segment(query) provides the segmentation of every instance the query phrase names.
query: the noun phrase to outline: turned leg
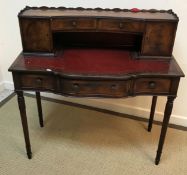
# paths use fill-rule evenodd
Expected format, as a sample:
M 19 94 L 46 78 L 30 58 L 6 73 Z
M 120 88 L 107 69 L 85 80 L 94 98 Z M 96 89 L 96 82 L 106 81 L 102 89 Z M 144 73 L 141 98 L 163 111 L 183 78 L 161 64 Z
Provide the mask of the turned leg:
M 148 124 L 148 131 L 150 132 L 152 128 L 153 120 L 154 117 L 156 104 L 157 100 L 157 96 L 153 96 L 152 101 L 151 109 L 150 116 Z
M 23 91 L 16 91 L 17 94 L 18 104 L 20 112 L 21 119 L 23 130 L 25 141 L 26 149 L 28 158 L 31 159 L 32 157 L 31 147 L 30 143 L 29 134 L 28 127 L 27 118 L 25 106 L 25 102 L 23 94 Z
M 40 127 L 43 127 L 44 126 L 43 121 L 43 116 L 42 112 L 41 99 L 40 92 L 38 91 L 36 91 L 36 98 L 37 102 L 38 112 L 39 119 Z
M 161 155 L 163 147 L 166 134 L 169 121 L 173 106 L 173 102 L 175 98 L 176 97 L 168 97 L 165 109 L 163 123 L 162 122 L 162 127 L 160 136 L 158 148 L 157 153 L 155 160 L 155 164 L 158 165 L 160 160 Z

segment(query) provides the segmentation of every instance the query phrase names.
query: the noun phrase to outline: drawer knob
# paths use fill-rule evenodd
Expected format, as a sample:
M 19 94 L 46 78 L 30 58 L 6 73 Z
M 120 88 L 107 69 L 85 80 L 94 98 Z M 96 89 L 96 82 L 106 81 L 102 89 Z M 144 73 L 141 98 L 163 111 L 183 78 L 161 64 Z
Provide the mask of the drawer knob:
M 76 27 L 77 24 L 76 21 L 72 21 L 72 26 L 75 27 Z
M 152 81 L 150 82 L 149 83 L 149 88 L 152 89 L 156 88 L 156 82 Z
M 79 88 L 79 84 L 75 83 L 74 85 L 73 83 L 73 89 L 76 91 L 78 91 L 80 87 Z
M 117 86 L 118 85 L 115 84 L 111 85 L 111 89 L 114 90 L 118 89 L 117 88 Z
M 119 24 L 119 28 L 121 29 L 125 26 L 124 25 L 121 21 Z
M 41 86 L 42 84 L 42 79 L 41 78 L 37 78 L 36 81 L 35 81 L 38 86 Z

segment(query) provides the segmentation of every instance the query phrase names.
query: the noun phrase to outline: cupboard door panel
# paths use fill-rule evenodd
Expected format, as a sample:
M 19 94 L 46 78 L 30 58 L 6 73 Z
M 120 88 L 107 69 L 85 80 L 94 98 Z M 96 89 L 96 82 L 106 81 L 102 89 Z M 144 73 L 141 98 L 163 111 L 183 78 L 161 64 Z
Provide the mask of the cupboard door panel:
M 142 55 L 158 56 L 171 56 L 172 54 L 173 45 L 175 36 L 176 28 L 176 23 L 168 22 L 150 22 L 146 24 L 146 32 L 144 36 L 142 48 Z
M 26 19 L 22 18 L 24 19 L 20 19 L 20 25 L 22 37 L 23 49 L 26 52 L 51 52 L 51 39 L 50 24 L 48 19 Z

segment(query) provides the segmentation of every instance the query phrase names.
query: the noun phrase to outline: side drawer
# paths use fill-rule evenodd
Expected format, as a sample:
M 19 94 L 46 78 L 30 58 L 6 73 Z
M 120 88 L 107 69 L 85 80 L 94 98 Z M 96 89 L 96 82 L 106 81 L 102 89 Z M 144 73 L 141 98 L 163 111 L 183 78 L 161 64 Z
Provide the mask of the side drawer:
M 153 93 L 164 94 L 168 94 L 170 91 L 171 80 L 167 78 L 161 78 L 163 79 L 157 78 L 141 78 L 134 80 L 134 93 L 136 94 L 141 93 L 146 94 Z
M 96 19 L 78 18 L 80 19 L 73 18 L 69 18 L 67 19 L 53 19 L 51 23 L 51 26 L 53 31 L 64 30 L 74 30 L 78 29 L 76 30 L 91 29 L 96 29 Z
M 98 29 L 100 30 L 119 31 L 136 32 L 143 32 L 144 30 L 144 23 L 140 22 L 124 20 L 107 19 L 100 19 L 98 25 Z
M 86 81 L 82 80 L 62 80 L 61 83 L 61 89 L 63 94 L 79 96 L 97 96 L 120 97 L 127 96 L 128 94 L 129 82 L 127 81 L 104 81 L 90 80 Z
M 49 75 L 45 75 L 29 74 L 23 74 L 25 75 L 20 75 L 20 79 L 19 77 L 20 83 L 20 87 L 23 89 L 31 89 L 48 90 L 55 90 L 56 84 L 55 78 L 53 76 Z

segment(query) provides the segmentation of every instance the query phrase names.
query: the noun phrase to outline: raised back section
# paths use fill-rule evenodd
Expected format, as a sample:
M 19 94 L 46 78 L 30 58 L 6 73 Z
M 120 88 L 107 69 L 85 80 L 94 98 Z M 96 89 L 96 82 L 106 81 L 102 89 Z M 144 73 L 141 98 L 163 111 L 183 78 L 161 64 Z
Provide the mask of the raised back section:
M 58 8 L 54 8 L 42 7 L 38 8 L 34 7 L 27 7 L 18 14 L 20 25 L 22 39 L 23 49 L 24 54 L 55 54 L 57 49 L 63 49 L 63 47 L 93 47 L 116 48 L 128 50 L 134 52 L 135 57 L 139 58 L 160 59 L 167 59 L 172 57 L 172 52 L 178 21 L 178 17 L 170 10 L 166 11 L 162 10 L 161 11 L 153 10 L 142 10 L 134 9 L 130 10 L 124 9 L 102 9 L 98 8 L 94 9 L 74 8 L 66 8 L 62 7 Z

